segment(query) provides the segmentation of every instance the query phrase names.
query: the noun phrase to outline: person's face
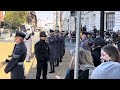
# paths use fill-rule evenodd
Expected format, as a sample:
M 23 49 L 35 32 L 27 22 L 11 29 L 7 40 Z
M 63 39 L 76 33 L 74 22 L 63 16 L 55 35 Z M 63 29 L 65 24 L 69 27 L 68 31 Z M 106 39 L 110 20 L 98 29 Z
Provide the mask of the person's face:
M 18 43 L 17 44 L 21 42 L 21 37 L 17 36 L 14 38 L 14 42 Z
M 46 37 L 39 37 L 43 40 L 46 40 Z
M 16 36 L 14 39 L 14 42 L 16 42 L 20 39 L 17 39 L 20 37 Z
M 89 34 L 86 36 L 89 38 L 92 36 Z
M 86 37 L 85 33 L 84 35 L 83 33 L 81 36 L 82 39 L 85 39 Z
M 100 59 L 103 60 L 111 60 L 111 58 L 102 48 L 101 52 L 101 56 Z

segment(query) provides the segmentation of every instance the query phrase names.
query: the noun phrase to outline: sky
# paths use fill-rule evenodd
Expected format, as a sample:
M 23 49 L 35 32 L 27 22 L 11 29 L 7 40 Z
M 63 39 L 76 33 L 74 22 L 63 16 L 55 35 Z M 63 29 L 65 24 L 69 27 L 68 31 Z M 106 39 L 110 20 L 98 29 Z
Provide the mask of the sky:
M 41 27 L 45 27 L 46 23 L 53 23 L 54 15 L 54 11 L 36 11 L 36 13 L 38 21 L 38 27 L 40 24 Z
M 53 21 L 53 18 L 54 14 L 53 16 L 54 11 L 36 11 L 37 18 L 41 20 L 47 20 L 47 18 L 51 21 Z

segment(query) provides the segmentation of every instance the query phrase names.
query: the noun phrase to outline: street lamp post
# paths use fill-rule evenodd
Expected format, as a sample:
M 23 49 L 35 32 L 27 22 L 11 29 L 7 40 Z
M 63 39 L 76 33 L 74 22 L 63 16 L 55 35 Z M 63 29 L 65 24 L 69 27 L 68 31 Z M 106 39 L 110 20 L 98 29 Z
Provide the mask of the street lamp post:
M 78 55 L 79 51 L 79 47 L 80 37 L 80 31 L 81 27 L 80 29 L 81 23 L 81 11 L 77 11 L 77 22 L 76 35 L 76 41 L 75 54 L 75 66 L 74 75 L 74 79 L 78 79 L 78 67 L 79 63 L 78 65 L 79 61 L 77 60 L 79 60 Z
M 100 38 L 101 36 L 104 40 L 104 11 L 101 11 L 100 14 Z

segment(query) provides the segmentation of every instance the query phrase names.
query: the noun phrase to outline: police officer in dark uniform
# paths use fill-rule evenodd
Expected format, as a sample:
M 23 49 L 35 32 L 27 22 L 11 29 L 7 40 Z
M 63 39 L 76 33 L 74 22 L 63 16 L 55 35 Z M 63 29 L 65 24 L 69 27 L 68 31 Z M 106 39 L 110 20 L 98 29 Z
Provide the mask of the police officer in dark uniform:
M 93 31 L 94 33 L 94 38 L 96 38 L 97 32 L 97 30 L 95 26 L 94 27 Z
M 66 35 L 65 37 L 65 33 L 66 32 L 62 31 L 63 41 L 63 57 L 65 53 L 65 39 Z
M 60 34 L 60 51 L 59 49 L 60 53 L 60 58 L 59 62 L 63 62 L 62 61 L 64 50 L 64 37 L 62 31 Z
M 11 72 L 11 79 L 24 79 L 24 68 L 23 64 L 24 66 L 24 61 L 26 57 L 27 49 L 23 41 L 25 36 L 25 34 L 19 31 L 16 31 L 16 34 L 15 39 L 16 45 L 13 51 L 11 60 L 9 62 L 6 66 L 4 70 L 5 72 L 6 73 Z
M 47 79 L 47 74 L 48 64 L 47 63 L 50 58 L 50 50 L 48 44 L 46 42 L 46 37 L 47 37 L 44 31 L 43 31 L 41 32 L 40 33 L 40 41 L 39 41 L 36 43 L 34 49 L 35 47 L 35 53 L 37 61 L 37 68 L 36 79 L 40 79 L 41 73 L 43 69 L 43 79 Z
M 87 36 L 88 32 L 82 32 L 80 44 L 80 47 L 84 49 L 85 50 L 91 51 L 89 50 L 91 50 L 89 46 Z
M 55 66 L 59 66 L 59 62 L 60 54 L 60 43 L 59 30 L 55 30 Z
M 47 42 L 49 46 L 50 50 L 50 61 L 49 59 L 50 65 L 50 72 L 48 73 L 54 73 L 55 71 L 54 65 L 55 61 L 55 47 L 54 49 L 55 45 L 55 42 L 54 31 L 50 29 L 50 33 L 48 39 L 47 37 Z
M 87 37 L 88 41 L 88 45 L 90 48 L 91 51 L 94 43 L 93 37 L 92 39 L 92 34 L 89 32 L 88 31 Z

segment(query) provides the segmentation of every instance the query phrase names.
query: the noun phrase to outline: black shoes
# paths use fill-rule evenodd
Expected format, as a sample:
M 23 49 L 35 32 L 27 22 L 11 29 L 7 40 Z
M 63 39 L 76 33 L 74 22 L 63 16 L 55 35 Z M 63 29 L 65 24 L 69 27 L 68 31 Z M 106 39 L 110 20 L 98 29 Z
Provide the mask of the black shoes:
M 61 62 L 62 62 L 62 60 L 58 61 Z
M 48 73 L 54 73 L 56 71 L 51 71 Z
M 56 67 L 60 65 L 58 65 L 58 64 L 54 66 Z

